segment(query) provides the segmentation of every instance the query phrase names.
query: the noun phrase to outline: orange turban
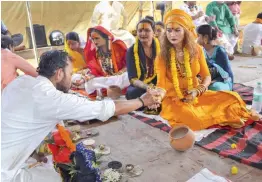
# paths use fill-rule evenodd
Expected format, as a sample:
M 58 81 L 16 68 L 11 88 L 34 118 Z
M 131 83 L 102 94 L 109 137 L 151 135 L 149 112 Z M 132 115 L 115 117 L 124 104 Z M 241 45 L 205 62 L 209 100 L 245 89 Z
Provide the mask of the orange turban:
M 176 23 L 182 26 L 189 31 L 197 38 L 197 36 L 194 23 L 190 15 L 185 12 L 185 11 L 178 9 L 173 9 L 166 14 L 164 18 L 164 24 L 166 25 L 170 23 Z

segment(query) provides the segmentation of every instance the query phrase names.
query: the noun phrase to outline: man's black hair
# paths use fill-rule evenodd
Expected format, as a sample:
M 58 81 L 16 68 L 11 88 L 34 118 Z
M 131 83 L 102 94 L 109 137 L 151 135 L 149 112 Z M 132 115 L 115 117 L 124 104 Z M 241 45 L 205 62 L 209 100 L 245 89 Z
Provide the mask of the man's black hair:
M 68 60 L 72 61 L 67 52 L 59 50 L 51 50 L 46 52 L 41 55 L 39 65 L 37 69 L 37 71 L 39 74 L 40 75 L 49 78 L 55 75 L 56 72 L 60 67 L 61 69 L 62 67 L 63 71 L 68 64 Z
M 6 35 L 1 35 L 1 48 L 6 49 L 10 49 L 10 45 L 12 48 L 14 46 L 14 42 L 12 38 L 10 36 Z
M 258 14 L 257 17 L 257 18 L 262 19 L 262 12 Z

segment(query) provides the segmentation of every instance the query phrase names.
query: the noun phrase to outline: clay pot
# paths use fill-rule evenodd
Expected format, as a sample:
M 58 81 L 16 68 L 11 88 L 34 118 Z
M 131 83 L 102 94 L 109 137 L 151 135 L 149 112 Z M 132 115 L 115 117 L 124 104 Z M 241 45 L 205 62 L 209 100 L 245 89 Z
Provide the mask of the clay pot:
M 115 85 L 111 85 L 113 86 L 109 86 L 109 88 L 107 90 L 107 96 L 112 99 L 115 100 L 119 98 L 120 98 L 121 94 L 121 88 Z
M 173 149 L 180 151 L 185 151 L 191 148 L 194 144 L 195 140 L 195 136 L 192 130 L 186 126 L 180 125 L 182 126 L 173 127 L 169 133 L 170 144 Z

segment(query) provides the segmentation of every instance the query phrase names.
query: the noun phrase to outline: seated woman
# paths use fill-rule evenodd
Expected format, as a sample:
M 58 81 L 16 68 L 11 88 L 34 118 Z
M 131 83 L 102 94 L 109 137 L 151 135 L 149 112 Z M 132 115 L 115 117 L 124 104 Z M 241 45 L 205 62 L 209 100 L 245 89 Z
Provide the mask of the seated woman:
M 137 31 L 137 39 L 134 45 L 129 48 L 126 55 L 128 76 L 131 84 L 127 90 L 126 97 L 129 101 L 129 99 L 134 99 L 139 97 L 147 91 L 151 84 L 155 85 L 157 80 L 156 76 L 155 67 L 155 59 L 157 55 L 160 51 L 160 47 L 158 39 L 154 37 L 155 26 L 154 22 L 150 19 L 143 19 L 139 21 L 136 27 Z
M 78 84 L 82 84 L 92 79 L 98 79 L 98 81 L 87 84 L 91 89 L 86 88 L 86 91 L 90 94 L 89 90 L 93 90 L 93 87 L 97 87 L 97 89 L 106 88 L 112 85 L 116 85 L 121 88 L 129 86 L 129 81 L 126 76 L 126 59 L 125 57 L 127 49 L 125 43 L 119 39 L 115 39 L 113 35 L 107 30 L 101 26 L 96 26 L 88 29 L 87 35 L 88 39 L 86 46 L 84 50 L 84 55 L 87 65 L 87 69 L 83 72 L 83 76 Z M 99 82 L 100 87 L 96 85 Z
M 233 127 L 243 127 L 245 121 L 250 118 L 254 120 L 258 120 L 259 116 L 257 113 L 248 111 L 244 102 L 236 92 L 224 91 L 225 92 L 206 91 L 211 81 L 211 78 L 205 58 L 203 48 L 195 42 L 196 34 L 192 18 L 182 10 L 175 9 L 166 14 L 164 21 L 166 28 L 166 32 L 160 54 L 156 60 L 157 86 L 166 90 L 166 94 L 162 102 L 162 109 L 160 116 L 169 121 L 169 124 L 173 127 L 182 124 L 186 125 L 194 130 L 201 130 L 217 124 L 224 125 L 229 125 Z M 197 78 L 198 73 L 204 79 L 200 85 Z
M 85 41 L 79 37 L 79 35 L 75 32 L 70 32 L 66 34 L 65 49 L 66 52 L 72 57 L 73 63 L 73 72 L 75 73 L 80 71 L 86 68 L 87 67 L 86 62 L 84 56 Z
M 155 23 L 155 30 L 156 28 L 155 33 L 156 39 L 157 37 L 160 41 L 161 39 L 161 38 L 163 35 L 165 31 L 163 22 L 159 21 Z
M 217 31 L 209 25 L 202 25 L 197 29 L 198 37 L 198 43 L 204 47 L 204 51 L 206 59 L 211 75 L 211 83 L 208 88 L 215 91 L 224 90 L 232 91 L 233 87 L 233 75 L 228 57 L 223 47 L 216 45 L 214 45 L 214 41 L 216 40 L 217 36 Z
M 12 81 L 18 76 L 17 70 L 19 69 L 25 73 L 26 74 L 34 77 L 38 76 L 38 73 L 36 72 L 36 68 L 35 68 L 23 58 L 13 53 L 14 51 L 14 43 L 11 37 L 10 37 L 6 35 L 2 35 L 1 38 L 1 90 L 2 90 Z

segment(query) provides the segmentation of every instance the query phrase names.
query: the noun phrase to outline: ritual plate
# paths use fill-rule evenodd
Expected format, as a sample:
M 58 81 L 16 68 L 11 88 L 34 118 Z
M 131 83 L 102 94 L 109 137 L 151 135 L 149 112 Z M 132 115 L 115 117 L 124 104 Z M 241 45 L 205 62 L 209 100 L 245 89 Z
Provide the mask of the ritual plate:
M 106 146 L 105 145 L 103 149 L 99 146 L 95 148 L 94 151 L 96 153 L 98 153 L 104 155 L 109 155 L 111 152 L 110 147 Z

